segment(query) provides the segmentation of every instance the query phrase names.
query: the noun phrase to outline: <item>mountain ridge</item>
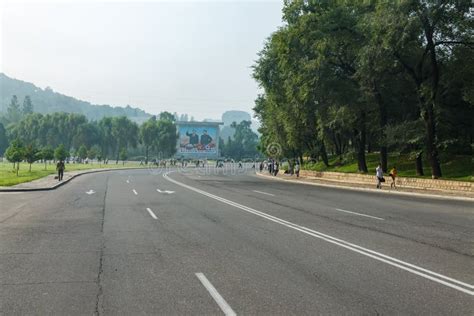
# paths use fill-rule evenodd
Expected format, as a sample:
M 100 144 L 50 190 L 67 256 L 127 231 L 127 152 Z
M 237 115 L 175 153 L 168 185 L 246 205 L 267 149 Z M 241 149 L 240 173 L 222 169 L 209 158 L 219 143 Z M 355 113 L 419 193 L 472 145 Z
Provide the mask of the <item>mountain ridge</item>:
M 139 108 L 128 105 L 125 107 L 93 104 L 87 101 L 80 100 L 54 91 L 48 87 L 44 89 L 38 87 L 32 83 L 9 77 L 5 73 L 0 73 L 0 113 L 5 113 L 13 95 L 17 96 L 21 104 L 25 96 L 29 95 L 34 106 L 33 112 L 45 114 L 49 113 L 58 112 L 76 113 L 83 114 L 90 120 L 99 120 L 103 117 L 108 116 L 126 116 L 137 123 L 141 123 L 153 115 Z

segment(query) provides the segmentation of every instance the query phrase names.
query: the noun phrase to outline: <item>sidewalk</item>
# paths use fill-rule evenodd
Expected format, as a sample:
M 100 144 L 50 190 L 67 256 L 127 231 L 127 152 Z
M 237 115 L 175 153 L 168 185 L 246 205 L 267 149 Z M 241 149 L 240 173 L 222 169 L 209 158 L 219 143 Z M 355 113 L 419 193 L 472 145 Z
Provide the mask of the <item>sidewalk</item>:
M 385 183 L 381 189 L 377 189 L 375 181 L 373 185 L 358 183 L 344 182 L 335 180 L 319 179 L 301 176 L 297 179 L 296 175 L 278 174 L 276 177 L 271 175 L 267 172 L 257 172 L 256 175 L 270 179 L 290 182 L 295 183 L 305 184 L 328 187 L 362 191 L 369 192 L 377 192 L 383 194 L 408 195 L 430 197 L 462 200 L 474 202 L 474 195 L 470 192 L 451 191 L 427 189 L 409 188 L 399 186 L 395 189 L 390 189 L 390 181 Z
M 140 169 L 144 169 L 146 168 L 132 167 L 128 168 L 103 168 L 83 170 L 67 171 L 64 174 L 63 181 L 58 181 L 58 179 L 55 179 L 56 174 L 52 174 L 42 178 L 29 182 L 19 184 L 12 186 L 4 187 L 6 186 L 0 186 L 0 192 L 42 191 L 53 190 L 67 183 L 73 179 L 81 175 L 86 174 L 109 171 L 118 170 Z

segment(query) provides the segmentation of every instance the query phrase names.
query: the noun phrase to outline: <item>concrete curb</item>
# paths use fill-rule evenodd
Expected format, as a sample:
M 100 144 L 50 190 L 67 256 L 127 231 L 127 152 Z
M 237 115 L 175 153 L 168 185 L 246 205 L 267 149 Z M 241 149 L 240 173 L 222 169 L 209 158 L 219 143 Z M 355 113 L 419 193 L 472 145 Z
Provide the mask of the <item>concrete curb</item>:
M 24 192 L 43 191 L 47 191 L 54 190 L 64 185 L 77 177 L 81 176 L 81 175 L 97 173 L 102 172 L 122 170 L 149 170 L 146 168 L 142 168 L 135 167 L 131 168 L 113 168 L 109 169 L 97 170 L 86 171 L 76 174 L 72 176 L 66 180 L 59 182 L 58 180 L 58 183 L 54 185 L 49 187 L 27 188 L 0 188 L 0 192 Z
M 256 175 L 262 177 L 270 179 L 289 182 L 294 183 L 311 185 L 318 186 L 341 189 L 356 191 L 370 192 L 373 193 L 388 194 L 410 196 L 423 197 L 427 198 L 447 200 L 456 200 L 463 201 L 474 202 L 474 198 L 469 197 L 455 196 L 439 195 L 426 193 L 410 192 L 405 192 L 389 190 L 383 190 L 366 188 L 352 187 L 345 186 L 313 182 L 306 181 L 302 180 L 298 180 L 286 179 L 278 177 L 263 174 L 263 173 L 256 172 Z

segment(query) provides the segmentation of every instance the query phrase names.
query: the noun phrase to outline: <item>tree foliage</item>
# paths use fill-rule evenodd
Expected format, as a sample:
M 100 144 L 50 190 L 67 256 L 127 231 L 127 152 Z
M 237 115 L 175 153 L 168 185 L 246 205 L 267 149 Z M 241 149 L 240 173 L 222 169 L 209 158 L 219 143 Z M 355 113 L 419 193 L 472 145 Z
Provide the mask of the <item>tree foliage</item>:
M 379 150 L 381 165 L 387 170 L 387 151 L 412 150 L 418 159 L 422 151 L 429 160 L 433 177 L 441 177 L 441 171 L 438 150 L 444 150 L 453 153 L 471 153 L 473 135 L 472 120 L 472 79 L 474 64 L 460 61 L 473 61 L 473 20 L 469 1 L 384 1 L 376 2 L 304 1 L 285 1 L 283 12 L 284 25 L 268 38 L 253 68 L 253 75 L 264 92 L 256 99 L 254 111 L 261 122 L 261 150 L 265 151 L 271 144 L 278 143 L 283 155 L 297 157 L 307 156 L 327 162 L 328 153 L 341 157 L 351 151 L 356 154 L 360 172 L 367 172 L 365 157 L 366 151 Z M 390 139 L 389 131 L 404 130 L 396 127 L 410 127 L 410 133 L 421 136 L 421 141 L 409 146 Z
M 254 133 L 250 127 L 251 125 L 251 121 L 246 121 L 244 120 L 238 124 L 234 122 L 230 125 L 234 132 L 233 138 L 228 137 L 227 142 L 220 140 L 220 148 L 222 156 L 228 157 L 234 159 L 239 160 L 243 158 L 254 158 L 258 153 L 257 148 L 258 140 L 258 136 Z
M 61 144 L 55 149 L 54 153 L 54 157 L 55 159 L 60 161 L 64 161 L 69 155 L 68 151 L 66 150 L 64 145 L 62 144 Z
M 19 168 L 19 164 L 24 158 L 24 149 L 22 143 L 18 140 L 14 140 L 6 150 L 5 152 L 5 156 L 7 160 L 13 163 L 13 166 L 16 172 L 17 177 L 18 175 Z
M 33 144 L 28 144 L 23 150 L 23 154 L 24 158 L 29 165 L 29 170 L 31 173 L 31 165 L 35 162 L 40 159 L 38 155 L 39 151 L 38 150 Z

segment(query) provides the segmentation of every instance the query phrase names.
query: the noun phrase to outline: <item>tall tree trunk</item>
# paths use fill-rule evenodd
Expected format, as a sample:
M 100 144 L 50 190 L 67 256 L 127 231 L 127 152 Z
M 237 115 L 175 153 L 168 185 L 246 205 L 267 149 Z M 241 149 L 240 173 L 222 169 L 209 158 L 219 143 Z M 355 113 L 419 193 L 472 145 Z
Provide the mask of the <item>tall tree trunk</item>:
M 358 171 L 360 172 L 367 173 L 368 171 L 365 154 L 366 144 L 366 115 L 365 111 L 361 111 L 360 116 L 360 120 L 358 140 L 357 142 L 358 144 L 357 153 L 358 167 Z
M 429 19 L 424 15 L 423 16 L 424 28 L 427 45 L 430 54 L 431 74 L 431 94 L 429 102 L 426 105 L 426 111 L 424 116 L 425 120 L 427 135 L 427 156 L 431 167 L 432 177 L 434 178 L 438 178 L 442 176 L 437 147 L 437 138 L 435 125 L 436 123 L 435 113 L 434 111 L 438 97 L 439 81 L 440 74 L 439 73 L 439 67 L 437 61 L 436 50 L 433 38 L 433 27 L 430 23 Z
M 120 148 L 122 148 L 118 145 L 120 144 L 117 145 L 116 154 L 116 164 L 118 164 L 119 160 L 120 152 Z
M 387 172 L 388 170 L 388 156 L 387 147 L 385 146 L 381 146 L 380 149 L 380 163 L 384 172 Z
M 338 156 L 342 155 L 341 154 L 341 148 L 338 142 L 337 137 L 334 133 L 331 137 L 334 145 L 335 154 Z
M 435 123 L 434 112 L 432 104 L 428 104 L 426 111 L 423 117 L 425 122 L 426 130 L 426 139 L 427 157 L 430 164 L 432 176 L 434 179 L 438 178 L 442 176 L 437 147 Z
M 417 154 L 415 164 L 416 162 L 416 175 L 421 176 L 425 175 L 424 174 L 422 162 L 422 152 L 421 152 Z
M 380 162 L 383 170 L 385 173 L 388 169 L 388 153 L 386 143 L 386 127 L 388 120 L 387 109 L 379 89 L 376 82 L 373 80 L 373 92 L 374 96 L 379 108 L 380 122 L 379 120 L 380 128 Z
M 329 166 L 328 158 L 325 145 L 323 140 L 321 143 L 320 150 L 320 155 L 322 160 L 326 167 L 330 167 Z

